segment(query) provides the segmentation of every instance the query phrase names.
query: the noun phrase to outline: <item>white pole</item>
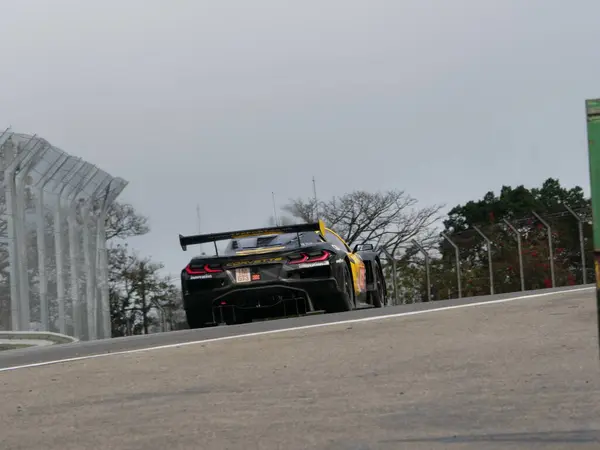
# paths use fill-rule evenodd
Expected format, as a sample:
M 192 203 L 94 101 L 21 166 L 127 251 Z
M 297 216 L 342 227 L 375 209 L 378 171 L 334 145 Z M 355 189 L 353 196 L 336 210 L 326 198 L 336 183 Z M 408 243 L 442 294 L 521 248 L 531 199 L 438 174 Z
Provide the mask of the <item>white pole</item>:
M 201 222 L 200 207 L 198 203 L 196 208 L 197 216 L 197 230 L 198 234 L 201 234 Z M 203 254 L 203 246 L 204 245 L 200 244 L 199 249 L 200 253 Z
M 65 281 L 63 247 L 63 231 L 62 200 L 69 197 L 70 190 L 65 194 L 67 187 L 73 187 L 70 183 L 77 174 L 81 173 L 82 170 L 86 169 L 86 163 L 78 157 L 73 167 L 66 175 L 65 178 L 56 183 L 61 185 L 60 189 L 57 195 L 57 207 L 55 211 L 54 226 L 55 251 L 56 257 L 56 273 L 59 333 L 67 334 L 66 325 L 66 294 Z
M 81 210 L 81 214 L 83 222 L 82 228 L 83 240 L 83 249 L 86 280 L 86 295 L 85 302 L 86 308 L 87 330 L 88 340 L 96 340 L 96 327 L 95 323 L 96 317 L 93 298 L 94 288 L 92 281 L 93 276 L 92 273 L 91 248 L 91 232 L 90 228 L 91 224 L 89 206 L 84 204 Z
M 79 274 L 77 257 L 78 251 L 76 228 L 76 219 L 74 207 L 68 209 L 67 219 L 69 246 L 70 272 L 71 276 L 70 287 L 70 294 L 72 306 L 72 312 L 73 334 L 77 339 L 82 339 L 81 314 L 81 310 L 79 292 Z
M 21 305 L 19 275 L 19 254 L 16 236 L 17 235 L 18 219 L 16 216 L 17 209 L 16 186 L 15 177 L 17 169 L 23 160 L 27 157 L 29 152 L 27 149 L 29 142 L 33 139 L 32 137 L 20 153 L 17 153 L 15 145 L 15 152 L 12 156 L 12 160 L 6 169 L 4 174 L 6 203 L 7 232 L 9 267 L 11 302 L 11 327 L 13 331 L 22 331 L 21 324 Z
M 69 158 L 66 154 L 56 160 L 41 177 L 36 186 L 36 214 L 37 224 L 36 228 L 38 263 L 39 291 L 40 305 L 40 319 L 42 331 L 50 331 L 48 302 L 47 291 L 47 284 L 46 247 L 45 236 L 46 238 L 44 207 L 44 189 L 47 184 L 65 164 Z
M 66 325 L 65 296 L 64 273 L 64 262 L 62 250 L 63 249 L 62 232 L 61 198 L 58 194 L 54 218 L 54 230 L 55 252 L 56 278 L 57 294 L 58 316 L 58 328 L 60 333 L 66 334 Z
M 71 278 L 71 294 L 73 314 L 74 337 L 81 340 L 85 339 L 83 313 L 80 288 L 79 267 L 78 255 L 80 254 L 76 209 L 80 194 L 95 176 L 99 169 L 88 163 L 88 169 L 80 182 L 78 187 L 72 195 L 70 199 L 69 211 L 67 219 L 68 223 Z
M 275 196 L 274 192 L 272 192 L 272 199 L 273 215 L 276 227 L 279 226 L 279 222 L 278 218 L 276 205 Z
M 103 173 L 101 181 L 98 186 L 86 201 L 81 209 L 81 213 L 83 220 L 83 234 L 84 256 L 86 271 L 86 301 L 88 336 L 89 340 L 93 340 L 97 339 L 98 319 L 97 317 L 98 305 L 95 294 L 96 290 L 95 263 L 96 258 L 92 258 L 92 247 L 93 243 L 92 234 L 92 223 L 91 210 L 100 193 L 105 189 L 110 178 L 109 174 Z
M 314 209 L 313 213 L 315 218 L 314 221 L 317 221 L 319 217 L 318 218 L 319 213 L 318 206 L 317 192 L 316 187 L 316 181 L 314 175 L 312 179 L 313 187 L 314 205 Z
M 200 208 L 198 204 L 197 205 L 196 209 L 197 215 L 197 230 L 198 234 L 201 234 L 201 223 L 200 212 Z
M 104 294 L 105 286 L 108 293 L 108 280 L 107 271 L 108 265 L 107 260 L 106 237 L 106 229 L 105 225 L 106 215 L 106 210 L 101 210 L 97 220 L 97 234 L 96 253 L 97 287 L 96 295 L 99 297 L 97 301 L 100 305 L 100 317 L 99 322 L 101 323 L 100 332 L 100 338 L 106 339 L 111 337 L 111 327 L 110 306 L 109 301 L 105 301 Z
M 16 186 L 17 212 L 16 217 L 18 220 L 17 232 L 16 236 L 19 249 L 19 268 L 20 272 L 19 276 L 21 307 L 21 329 L 27 331 L 30 327 L 30 289 L 28 265 L 28 252 L 29 248 L 27 240 L 28 236 L 26 217 L 26 209 L 25 188 L 29 174 L 32 168 L 37 165 L 43 155 L 47 152 L 47 147 L 41 141 L 37 138 L 28 159 L 22 162 L 20 169 L 15 178 Z
M 25 331 L 22 318 L 23 300 L 21 296 L 21 286 L 20 277 L 21 273 L 19 241 L 18 237 L 22 227 L 21 221 L 19 220 L 16 175 L 20 168 L 22 163 L 30 156 L 31 152 L 30 143 L 32 143 L 36 135 L 29 138 L 20 153 L 15 144 L 15 152 L 12 156 L 12 161 L 5 171 L 6 206 L 8 250 L 9 258 L 10 288 L 11 294 L 11 327 L 13 331 Z
M 105 222 L 109 206 L 112 204 L 128 184 L 125 180 L 118 178 L 114 178 L 106 189 L 106 192 L 97 224 L 98 230 L 97 249 L 98 255 L 98 273 L 101 309 L 102 311 L 102 338 L 110 338 L 112 335 L 108 278 L 108 258 L 106 246 L 106 233 Z

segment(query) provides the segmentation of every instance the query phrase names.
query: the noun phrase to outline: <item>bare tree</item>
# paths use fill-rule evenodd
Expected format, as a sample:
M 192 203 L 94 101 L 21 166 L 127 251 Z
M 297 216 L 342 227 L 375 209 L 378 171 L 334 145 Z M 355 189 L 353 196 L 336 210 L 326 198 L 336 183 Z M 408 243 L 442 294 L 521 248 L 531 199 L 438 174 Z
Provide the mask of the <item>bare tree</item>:
M 136 286 L 129 275 L 134 269 L 137 259 L 135 255 L 130 253 L 127 244 L 123 245 L 117 244 L 108 250 L 109 254 L 109 288 L 111 311 L 112 336 L 125 336 L 135 321 L 136 310 L 135 306 L 136 298 Z
M 113 256 L 113 264 L 111 268 L 110 283 L 112 324 L 114 336 L 121 336 L 131 334 L 147 334 L 151 326 L 156 324 L 154 313 L 167 314 L 166 321 L 173 323 L 172 317 L 176 315 L 181 307 L 181 294 L 179 290 L 171 281 L 169 277 L 163 276 L 159 273 L 163 268 L 162 264 L 154 262 L 149 257 L 141 257 L 134 251 L 129 251 L 127 245 L 118 245 L 111 249 Z
M 319 217 L 329 226 L 344 238 L 349 245 L 369 243 L 385 248 L 392 254 L 396 254 L 405 244 L 413 239 L 424 241 L 430 240 L 436 237 L 435 231 L 430 228 L 440 218 L 439 213 L 442 206 L 435 205 L 423 208 L 416 208 L 417 200 L 411 197 L 401 190 L 393 190 L 373 193 L 359 190 L 332 199 L 318 204 Z M 307 222 L 315 221 L 315 199 L 304 200 L 297 199 L 292 201 L 283 208 L 294 217 Z
M 149 232 L 148 222 L 148 218 L 138 213 L 132 205 L 115 202 L 109 207 L 106 220 L 106 231 L 107 241 L 115 238 L 120 239 L 125 239 L 129 237 L 144 235 Z
M 108 242 L 108 250 L 110 295 L 113 336 L 120 336 L 135 333 L 147 333 L 153 320 L 149 315 L 150 311 L 157 306 L 155 299 L 161 299 L 166 296 L 165 292 L 176 288 L 159 277 L 158 271 L 162 269 L 162 265 L 154 262 L 147 258 L 142 258 L 135 252 L 131 252 L 127 244 L 127 238 L 143 235 L 149 232 L 148 221 L 146 217 L 138 213 L 133 206 L 128 204 L 115 203 L 109 208 L 106 220 L 106 226 Z

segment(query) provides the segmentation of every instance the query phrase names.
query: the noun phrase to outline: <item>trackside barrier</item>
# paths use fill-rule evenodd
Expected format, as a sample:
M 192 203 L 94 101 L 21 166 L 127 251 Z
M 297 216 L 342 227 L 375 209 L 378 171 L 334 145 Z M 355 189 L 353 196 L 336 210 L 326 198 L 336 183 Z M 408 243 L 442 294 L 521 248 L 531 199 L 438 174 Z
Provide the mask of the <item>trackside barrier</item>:
M 110 305 L 109 301 L 106 217 L 111 206 L 127 185 L 127 181 L 112 175 L 90 163 L 67 153 L 39 136 L 13 132 L 7 128 L 0 135 L 0 331 L 25 332 L 38 330 L 69 335 L 81 340 L 93 340 L 111 337 Z
M 22 332 L 0 332 L 0 350 L 9 350 L 27 347 L 52 345 L 74 343 L 80 340 L 70 336 L 52 332 L 38 332 L 24 331 Z

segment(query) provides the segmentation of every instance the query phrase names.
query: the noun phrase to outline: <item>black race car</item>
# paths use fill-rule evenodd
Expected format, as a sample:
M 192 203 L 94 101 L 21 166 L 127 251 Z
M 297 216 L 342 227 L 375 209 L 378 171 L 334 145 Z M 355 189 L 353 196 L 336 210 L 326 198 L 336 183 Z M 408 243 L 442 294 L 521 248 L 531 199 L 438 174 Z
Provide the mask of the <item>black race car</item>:
M 387 290 L 380 260 L 372 245 L 358 246 L 351 250 L 342 238 L 319 221 L 314 223 L 190 236 L 179 235 L 180 245 L 184 251 L 191 245 L 213 242 L 215 250 L 215 256 L 195 256 L 181 272 L 181 280 L 184 306 L 189 327 L 198 328 L 210 325 L 244 323 L 260 319 L 309 314 L 319 311 L 328 312 L 341 312 L 363 307 L 381 307 L 386 304 Z M 217 241 L 229 240 L 225 250 L 219 254 Z

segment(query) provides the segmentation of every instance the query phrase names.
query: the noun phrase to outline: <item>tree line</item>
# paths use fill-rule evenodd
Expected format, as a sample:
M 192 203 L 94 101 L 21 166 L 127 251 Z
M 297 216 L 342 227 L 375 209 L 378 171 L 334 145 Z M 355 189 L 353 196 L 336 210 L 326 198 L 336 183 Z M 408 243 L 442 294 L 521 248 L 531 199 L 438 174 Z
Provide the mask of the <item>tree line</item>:
M 288 220 L 313 221 L 317 215 L 344 237 L 349 245 L 372 243 L 385 255 L 392 257 L 395 264 L 387 264 L 386 271 L 388 282 L 392 288 L 392 269 L 395 265 L 398 296 L 403 303 L 454 298 L 458 297 L 458 283 L 455 244 L 459 250 L 459 272 L 463 297 L 490 294 L 489 255 L 491 259 L 494 293 L 513 292 L 521 289 L 520 261 L 522 260 L 525 289 L 539 289 L 552 286 L 549 245 L 546 224 L 551 228 L 555 286 L 563 286 L 583 283 L 584 276 L 581 252 L 580 227 L 582 232 L 587 282 L 594 282 L 592 251 L 591 206 L 581 187 L 565 188 L 557 179 L 549 178 L 536 188 L 502 186 L 499 193 L 487 192 L 480 198 L 452 208 L 445 214 L 441 214 L 444 204 L 420 207 L 415 199 L 401 190 L 378 192 L 355 191 L 332 199 L 316 203 L 313 198 L 292 200 L 284 208 Z M 426 254 L 429 260 L 430 290 L 427 289 Z M 517 236 L 511 226 L 519 232 L 521 243 L 521 260 L 519 256 Z M 487 243 L 488 239 L 491 244 L 488 252 Z
M 147 234 L 150 230 L 147 217 L 137 212 L 132 205 L 115 202 L 109 210 L 107 217 L 107 246 L 109 269 L 109 294 L 111 311 L 112 337 L 140 334 L 147 334 L 153 331 L 165 331 L 185 328 L 185 318 L 182 308 L 182 298 L 179 286 L 171 277 L 162 273 L 163 264 L 148 257 L 141 256 L 139 252 L 130 248 L 127 241 L 130 238 Z

